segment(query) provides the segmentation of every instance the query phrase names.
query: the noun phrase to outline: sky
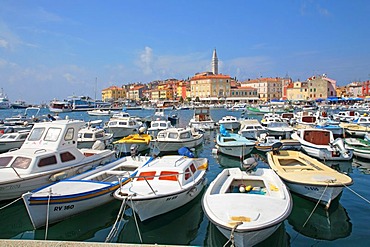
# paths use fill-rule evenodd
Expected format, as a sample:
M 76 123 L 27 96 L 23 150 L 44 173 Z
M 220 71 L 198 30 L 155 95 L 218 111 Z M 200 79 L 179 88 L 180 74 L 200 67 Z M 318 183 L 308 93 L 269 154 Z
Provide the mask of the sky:
M 242 81 L 259 77 L 283 77 L 287 75 L 293 79 L 303 81 L 314 75 L 324 74 L 337 81 L 337 85 L 342 86 L 354 81 L 365 81 L 370 79 L 370 1 L 364 0 L 353 1 L 339 0 L 265 0 L 256 1 L 248 0 L 110 0 L 65 0 L 61 1 L 39 0 L 0 0 L 0 86 L 11 101 L 24 100 L 28 103 L 47 103 L 53 99 L 64 99 L 72 95 L 86 95 L 92 97 L 101 98 L 101 90 L 114 85 L 118 86 L 136 82 L 147 83 L 154 80 L 177 79 L 186 79 L 200 72 L 211 71 L 212 50 L 216 49 L 219 61 L 219 73 L 225 74 Z

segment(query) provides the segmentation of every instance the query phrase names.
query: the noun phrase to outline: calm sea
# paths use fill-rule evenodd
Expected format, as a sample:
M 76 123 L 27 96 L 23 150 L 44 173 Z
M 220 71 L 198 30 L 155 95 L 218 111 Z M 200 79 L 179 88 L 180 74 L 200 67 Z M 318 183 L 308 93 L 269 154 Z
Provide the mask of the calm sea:
M 334 202 L 330 209 L 326 211 L 320 206 L 311 214 L 316 204 L 294 195 L 293 200 L 294 206 L 290 216 L 272 236 L 257 246 L 370 246 L 370 205 L 364 198 L 370 201 L 370 160 L 355 160 L 348 162 L 335 162 L 331 165 L 349 174 L 355 182 L 349 189 L 344 189 L 339 201 Z M 117 233 L 111 242 L 120 243 L 139 243 L 150 244 L 186 245 L 201 246 L 223 246 L 228 240 L 207 219 L 201 210 L 201 195 L 190 203 L 179 209 L 148 221 L 144 223 L 135 221 L 130 209 L 126 210 L 123 219 L 117 227 Z M 52 225 L 47 229 L 47 240 L 53 240 L 96 242 L 104 242 L 116 220 L 121 205 L 119 201 L 115 201 Z M 0 210 L 0 239 L 31 239 L 44 240 L 46 232 L 45 228 L 34 230 L 29 219 L 25 207 L 20 199 L 19 201 L 4 209 Z M 209 159 L 208 184 L 212 181 L 223 168 L 240 166 L 240 161 L 223 155 L 213 156 L 212 151 L 215 145 L 216 131 L 207 133 L 204 145 L 195 150 L 197 157 L 205 157 Z M 182 110 L 177 112 L 180 120 L 178 125 L 182 127 L 187 125 L 193 114 L 193 110 Z M 222 116 L 229 115 L 240 116 L 240 112 L 231 112 L 224 109 L 215 109 L 211 112 L 214 120 L 218 121 Z M 61 118 L 67 116 L 73 119 L 100 119 L 96 117 L 89 117 L 86 111 L 60 114 Z M 0 119 L 13 115 L 22 114 L 25 110 L 0 110 Z M 153 114 L 153 111 L 146 110 L 140 111 L 128 111 L 131 115 L 143 117 Z M 259 166 L 268 167 L 263 153 L 255 152 L 252 154 L 260 159 Z M 41 114 L 47 114 L 49 110 L 43 109 Z M 109 118 L 101 118 L 105 121 Z M 0 206 L 4 206 L 3 201 Z

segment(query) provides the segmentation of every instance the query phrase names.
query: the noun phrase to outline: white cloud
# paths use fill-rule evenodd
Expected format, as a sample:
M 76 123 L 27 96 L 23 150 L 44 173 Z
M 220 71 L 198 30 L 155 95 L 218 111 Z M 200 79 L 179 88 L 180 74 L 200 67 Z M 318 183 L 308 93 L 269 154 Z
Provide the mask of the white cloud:
M 139 63 L 138 64 L 142 71 L 145 75 L 149 75 L 153 73 L 153 67 L 152 69 L 153 59 L 153 52 L 152 48 L 148 47 L 145 47 L 143 52 L 141 52 L 140 57 Z
M 2 39 L 0 39 L 0 47 L 4 48 L 8 48 L 9 44 L 6 40 Z

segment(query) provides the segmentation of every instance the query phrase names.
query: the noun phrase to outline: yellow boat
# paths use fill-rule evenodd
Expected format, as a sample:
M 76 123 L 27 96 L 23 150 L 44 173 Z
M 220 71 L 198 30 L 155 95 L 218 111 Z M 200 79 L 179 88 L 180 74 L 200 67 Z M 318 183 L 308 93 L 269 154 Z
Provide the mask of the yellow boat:
M 350 136 L 363 137 L 368 133 L 370 133 L 370 127 L 368 126 L 363 126 L 358 124 L 348 123 L 340 123 L 339 126 L 343 128 L 347 134 L 352 135 Z
M 117 141 L 113 142 L 115 149 L 118 150 L 121 156 L 129 154 L 133 152 L 141 152 L 149 149 L 150 147 L 150 143 L 152 139 L 151 135 L 145 134 L 132 134 L 130 135 L 125 137 Z
M 353 182 L 350 177 L 329 167 L 317 160 L 306 155 L 299 151 L 281 150 L 279 151 L 271 151 L 267 153 L 267 158 L 269 166 L 276 172 L 289 188 L 291 191 L 313 200 L 318 201 L 327 208 L 329 208 L 331 201 L 335 199 L 342 191 L 344 186 L 351 185 Z

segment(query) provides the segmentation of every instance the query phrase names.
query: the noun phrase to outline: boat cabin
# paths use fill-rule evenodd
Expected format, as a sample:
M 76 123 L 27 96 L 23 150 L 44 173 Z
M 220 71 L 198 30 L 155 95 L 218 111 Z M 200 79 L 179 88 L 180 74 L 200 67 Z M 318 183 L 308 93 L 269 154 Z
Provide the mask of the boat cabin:
M 329 145 L 329 144 L 331 141 L 330 131 L 316 130 L 305 130 L 303 135 L 303 139 L 308 142 L 318 145 Z

